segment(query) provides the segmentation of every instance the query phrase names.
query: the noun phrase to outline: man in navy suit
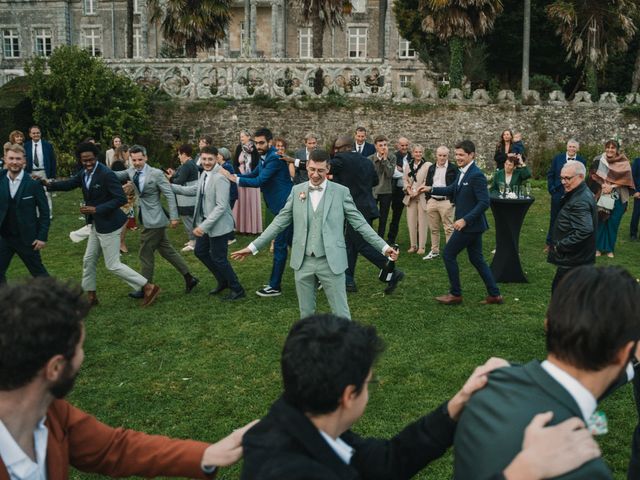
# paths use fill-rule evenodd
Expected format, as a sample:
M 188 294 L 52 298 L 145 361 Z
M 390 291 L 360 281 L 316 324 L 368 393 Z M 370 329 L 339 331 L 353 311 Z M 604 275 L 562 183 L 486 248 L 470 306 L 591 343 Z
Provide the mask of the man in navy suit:
M 575 139 L 570 139 L 567 143 L 566 151 L 555 156 L 552 161 L 550 168 L 547 174 L 548 191 L 551 196 L 550 221 L 546 241 L 546 245 L 544 251 L 548 253 L 552 244 L 551 233 L 557 216 L 560 209 L 560 201 L 565 191 L 560 179 L 562 169 L 568 160 L 578 160 L 586 166 L 586 160 L 581 156 L 576 153 L 579 151 L 579 144 Z
M 368 157 L 376 153 L 376 150 L 373 144 L 366 142 L 367 133 L 365 128 L 361 126 L 357 126 L 355 133 L 355 141 L 353 145 L 353 151 L 360 153 L 363 157 Z
M 222 169 L 220 173 L 227 177 L 230 181 L 235 182 L 241 187 L 260 188 L 268 208 L 276 216 L 284 206 L 291 192 L 292 184 L 287 163 L 281 160 L 272 144 L 273 136 L 271 131 L 266 128 L 261 128 L 254 133 L 254 142 L 261 159 L 256 168 L 249 173 L 234 175 Z M 275 237 L 273 266 L 268 284 L 255 293 L 262 297 L 271 297 L 281 295 L 281 283 L 283 274 L 286 267 L 287 249 L 291 245 L 293 229 L 292 224 Z
M 44 189 L 40 183 L 32 179 L 24 170 L 26 164 L 24 148 L 19 145 L 11 145 L 6 150 L 4 165 L 6 169 L 0 173 L 0 285 L 6 283 L 6 272 L 13 256 L 17 253 L 33 277 L 49 275 L 41 260 L 40 252 L 46 245 L 50 221 L 49 209 Z
M 25 171 L 30 174 L 45 179 L 55 179 L 57 167 L 55 151 L 50 143 L 42 139 L 40 126 L 34 125 L 29 130 L 29 135 L 31 139 L 25 142 L 26 166 Z M 47 197 L 50 213 L 50 218 L 52 215 L 52 207 L 51 194 L 47 192 Z
M 489 267 L 484 260 L 482 250 L 482 235 L 488 228 L 485 212 L 489 205 L 489 197 L 486 178 L 484 174 L 475 164 L 475 144 L 469 140 L 463 140 L 456 145 L 455 150 L 456 162 L 460 170 L 456 179 L 451 185 L 444 187 L 421 187 L 421 191 L 429 192 L 435 195 L 452 196 L 453 202 L 456 206 L 455 213 L 454 231 L 444 249 L 443 258 L 450 281 L 450 290 L 448 294 L 436 297 L 437 302 L 448 305 L 462 303 L 462 293 L 459 276 L 459 270 L 456 257 L 466 247 L 469 259 L 480 275 L 488 291 L 488 296 L 480 303 L 487 304 L 502 304 L 503 300 L 492 273 Z
M 638 241 L 638 226 L 640 219 L 640 156 L 634 160 L 632 167 L 632 174 L 634 183 L 636 188 L 636 192 L 634 194 L 634 201 L 633 212 L 630 224 L 630 237 L 632 241 Z
M 119 249 L 120 243 L 120 233 L 127 219 L 120 208 L 127 200 L 120 182 L 113 171 L 97 160 L 99 149 L 95 144 L 86 142 L 79 145 L 75 153 L 84 168 L 68 180 L 55 182 L 47 182 L 48 188 L 53 191 L 68 191 L 81 187 L 85 205 L 80 208 L 80 213 L 84 214 L 91 229 L 83 261 L 82 287 L 86 291 L 91 305 L 98 305 L 96 290 L 96 269 L 98 260 L 102 253 L 107 269 L 123 280 L 134 289 L 143 291 L 143 299 L 142 306 L 147 306 L 154 302 L 160 290 L 158 286 L 151 283 L 144 277 L 120 261 Z

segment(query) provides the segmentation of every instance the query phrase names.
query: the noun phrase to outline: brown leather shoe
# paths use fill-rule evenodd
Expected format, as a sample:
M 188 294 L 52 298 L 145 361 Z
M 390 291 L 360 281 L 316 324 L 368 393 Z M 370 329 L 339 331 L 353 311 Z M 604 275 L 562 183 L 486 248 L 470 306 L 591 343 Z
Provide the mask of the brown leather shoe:
M 551 249 L 551 246 L 547 244 L 547 246 L 546 244 L 543 250 L 543 253 L 549 253 Z
M 144 307 L 151 305 L 156 299 L 160 291 L 160 287 L 154 284 L 148 283 L 143 287 L 144 294 L 144 298 L 141 306 Z
M 87 291 L 87 298 L 89 302 L 90 307 L 98 306 L 99 302 L 97 296 L 96 291 Z
M 448 294 L 436 297 L 435 298 L 439 303 L 447 305 L 454 305 L 462 303 L 463 298 L 464 297 L 460 296 L 453 295 L 449 293 Z
M 497 295 L 499 296 L 488 296 L 483 300 L 480 303 L 485 305 L 490 304 L 503 304 L 504 302 L 502 295 Z

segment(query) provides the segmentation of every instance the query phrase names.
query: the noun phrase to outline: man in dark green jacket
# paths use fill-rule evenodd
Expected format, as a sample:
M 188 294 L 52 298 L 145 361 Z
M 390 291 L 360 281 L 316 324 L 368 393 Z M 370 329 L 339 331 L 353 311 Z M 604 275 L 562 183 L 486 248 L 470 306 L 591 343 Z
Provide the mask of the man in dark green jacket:
M 594 414 L 598 401 L 620 384 L 622 380 L 634 375 L 629 361 L 640 352 L 640 308 L 636 300 L 640 295 L 640 286 L 634 277 L 620 267 L 603 267 L 583 266 L 572 270 L 559 285 L 551 300 L 546 318 L 548 356 L 544 362 L 533 361 L 525 365 L 504 368 L 491 373 L 487 386 L 472 397 L 462 413 L 454 439 L 455 468 L 454 478 L 458 480 L 481 479 L 505 467 L 514 459 L 521 447 L 526 427 L 535 415 L 545 412 L 553 412 L 552 425 L 572 417 L 578 417 L 591 426 L 593 421 L 601 416 Z M 611 479 L 613 475 L 603 460 L 598 457 L 560 478 L 568 480 L 584 479 L 588 480 Z M 605 433 L 593 428 L 593 433 Z

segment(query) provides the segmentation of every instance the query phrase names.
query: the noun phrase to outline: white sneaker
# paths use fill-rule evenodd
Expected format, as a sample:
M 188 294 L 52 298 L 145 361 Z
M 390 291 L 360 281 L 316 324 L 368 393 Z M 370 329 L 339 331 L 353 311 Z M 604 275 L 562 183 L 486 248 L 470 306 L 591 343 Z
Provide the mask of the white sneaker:
M 189 252 L 194 251 L 194 246 L 188 244 L 182 248 L 181 251 L 184 252 Z
M 439 253 L 437 252 L 430 251 L 427 255 L 423 257 L 423 260 L 429 260 L 434 259 L 439 257 Z

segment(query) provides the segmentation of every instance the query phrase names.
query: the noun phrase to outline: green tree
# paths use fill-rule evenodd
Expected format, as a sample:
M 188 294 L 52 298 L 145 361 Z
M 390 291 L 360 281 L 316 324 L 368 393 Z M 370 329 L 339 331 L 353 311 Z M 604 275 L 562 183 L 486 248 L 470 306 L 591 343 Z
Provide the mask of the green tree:
M 225 32 L 230 20 L 230 10 L 231 0 L 149 0 L 148 5 L 151 16 L 151 21 L 160 23 L 163 36 L 169 42 L 178 48 L 184 47 L 188 57 L 195 58 L 199 49 L 214 48 L 219 42 L 225 38 Z
M 606 1 L 598 0 L 555 0 L 546 7 L 547 14 L 567 52 L 567 59 L 574 58 L 576 66 L 583 66 L 583 73 L 586 77 L 587 87 L 592 95 L 597 95 L 597 75 L 606 65 L 610 54 L 626 51 L 637 30 L 633 20 L 638 11 L 637 0 L 610 0 Z
M 343 28 L 345 21 L 345 9 L 349 12 L 352 6 L 349 0 L 289 0 L 293 10 L 305 24 L 311 24 L 313 42 L 312 49 L 312 54 L 314 58 L 323 58 L 323 41 L 325 29 L 333 27 Z
M 43 127 L 47 134 L 62 152 L 72 152 L 77 144 L 84 138 L 90 136 L 100 139 L 103 143 L 116 133 L 131 139 L 146 134 L 149 129 L 149 101 L 144 91 L 130 79 L 116 73 L 105 65 L 101 59 L 94 58 L 86 51 L 74 46 L 63 46 L 55 49 L 50 58 L 36 57 L 26 65 L 27 78 L 30 85 L 29 95 L 32 100 L 34 121 Z
M 420 8 L 424 17 L 422 23 L 422 28 L 428 33 L 433 33 L 442 41 L 448 41 L 450 50 L 450 83 L 452 88 L 461 88 L 462 84 L 464 53 L 464 39 L 475 40 L 491 31 L 495 21 L 503 9 L 501 0 L 421 0 Z

